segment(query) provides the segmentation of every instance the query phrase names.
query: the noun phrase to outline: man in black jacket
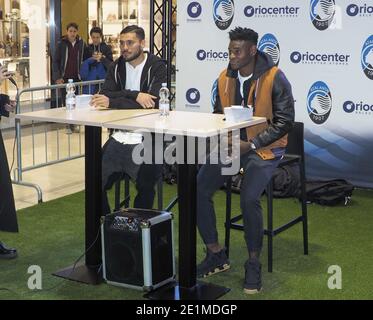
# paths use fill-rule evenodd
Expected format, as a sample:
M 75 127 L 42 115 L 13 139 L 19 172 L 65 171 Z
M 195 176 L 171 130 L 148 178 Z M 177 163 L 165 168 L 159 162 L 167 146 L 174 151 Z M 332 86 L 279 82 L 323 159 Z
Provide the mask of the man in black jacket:
M 158 108 L 158 96 L 160 88 L 167 78 L 165 62 L 154 55 L 144 52 L 145 40 L 144 30 L 140 27 L 132 25 L 125 28 L 121 31 L 120 38 L 121 57 L 114 62 L 109 69 L 102 90 L 102 94 L 93 95 L 91 106 L 120 109 L 147 109 Z M 115 181 L 122 178 L 123 172 L 127 174 L 136 182 L 137 194 L 134 203 L 135 208 L 152 208 L 155 194 L 154 186 L 162 174 L 162 165 L 150 164 L 136 165 L 132 158 L 132 151 L 141 143 L 143 138 L 141 134 L 116 130 L 103 147 L 102 166 L 103 208 L 103 214 L 109 213 L 110 209 L 107 198 L 106 191 L 111 188 Z
M 283 72 L 275 66 L 270 56 L 257 50 L 258 33 L 250 29 L 239 27 L 229 32 L 230 39 L 229 48 L 229 66 L 218 77 L 214 113 L 224 113 L 224 108 L 233 105 L 251 106 L 255 116 L 265 117 L 268 122 L 241 130 L 240 135 L 239 155 L 232 154 L 232 158 L 240 156 L 240 166 L 243 170 L 243 181 L 241 185 L 240 204 L 243 217 L 245 237 L 249 258 L 245 264 L 245 272 L 244 293 L 251 294 L 259 292 L 262 288 L 261 275 L 261 265 L 258 259 L 262 249 L 263 233 L 263 221 L 260 197 L 284 153 L 287 142 L 287 133 L 291 130 L 294 120 L 294 104 L 291 87 Z M 206 164 L 200 169 L 197 179 L 197 224 L 202 238 L 207 248 L 207 254 L 205 258 L 197 267 L 197 276 L 204 277 L 227 270 L 231 267 L 223 247 L 219 244 L 216 226 L 216 218 L 212 198 L 215 192 L 222 186 L 229 176 L 222 174 L 222 168 L 227 165 L 223 161 L 219 164 Z
M 78 25 L 74 22 L 70 22 L 66 28 L 66 35 L 63 36 L 57 47 L 53 58 L 52 71 L 52 79 L 55 84 L 60 84 L 67 83 L 69 79 L 73 79 L 73 82 L 81 82 L 80 70 L 86 51 L 86 43 L 78 36 Z M 64 88 L 60 90 L 59 106 L 65 102 L 66 92 Z M 76 125 L 68 125 L 66 133 L 70 134 L 74 131 L 78 131 Z
M 5 148 L 0 130 L 0 231 L 14 232 L 18 232 L 18 227 L 13 192 L 10 177 L 8 163 Z M 9 96 L 0 93 L 0 120 L 2 115 L 8 117 L 10 111 L 14 110 L 15 106 L 15 102 L 9 100 Z M 0 259 L 11 259 L 17 257 L 17 253 L 16 249 L 8 248 L 0 241 Z M 4 66 L 0 66 L 0 85 L 3 80 L 9 78 L 11 75 Z
M 68 79 L 73 79 L 75 82 L 80 81 L 80 74 L 79 76 L 80 67 L 84 58 L 84 55 L 86 51 L 86 45 L 83 40 L 79 37 L 78 32 L 78 24 L 72 22 L 67 25 L 66 30 L 66 35 L 62 37 L 61 41 L 59 42 L 54 55 L 53 60 L 52 76 L 52 80 L 57 84 L 67 83 Z

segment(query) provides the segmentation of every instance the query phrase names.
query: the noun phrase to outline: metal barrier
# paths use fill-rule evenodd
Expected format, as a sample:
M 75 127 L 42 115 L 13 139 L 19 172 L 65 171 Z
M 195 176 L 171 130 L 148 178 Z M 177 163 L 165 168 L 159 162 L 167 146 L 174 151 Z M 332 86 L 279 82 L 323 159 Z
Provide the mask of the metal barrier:
M 32 183 L 25 182 L 22 175 L 24 172 L 75 159 L 85 156 L 82 150 L 82 142 L 80 126 L 74 126 L 74 128 L 78 127 L 78 141 L 72 141 L 73 135 L 68 131 L 72 127 L 67 125 L 59 125 L 55 124 L 54 127 L 49 123 L 41 122 L 36 126 L 34 121 L 31 122 L 31 142 L 32 164 L 24 166 L 22 162 L 22 136 L 20 119 L 15 119 L 17 151 L 17 168 L 14 169 L 12 183 L 18 185 L 30 187 L 36 189 L 38 198 L 38 203 L 42 203 L 42 191 L 39 185 Z M 64 106 L 65 101 L 66 83 L 57 85 L 29 88 L 24 89 L 18 92 L 16 98 L 16 114 L 24 112 L 27 107 L 27 112 L 43 109 L 55 108 Z M 91 88 L 98 85 L 98 89 L 95 92 L 99 91 L 104 80 L 93 80 L 95 81 L 76 82 L 77 94 L 87 91 L 91 93 Z M 41 143 L 45 148 L 45 155 L 43 161 L 36 161 L 36 145 L 39 144 L 39 135 L 41 128 L 44 134 L 44 142 Z M 62 152 L 61 153 L 60 129 L 67 130 L 67 156 L 61 156 Z M 56 154 L 55 160 L 48 154 L 49 143 L 55 148 Z M 56 128 L 56 139 L 54 144 L 49 137 L 49 133 L 52 133 Z M 72 152 L 73 144 L 78 142 L 78 150 L 76 153 Z M 21 100 L 28 93 L 28 98 Z

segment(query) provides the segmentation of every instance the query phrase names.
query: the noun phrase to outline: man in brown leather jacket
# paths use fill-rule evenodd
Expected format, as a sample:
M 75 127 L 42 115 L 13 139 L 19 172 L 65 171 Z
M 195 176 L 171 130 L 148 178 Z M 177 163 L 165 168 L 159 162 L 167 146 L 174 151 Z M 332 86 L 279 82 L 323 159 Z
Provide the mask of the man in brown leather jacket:
M 275 66 L 270 56 L 257 50 L 258 35 L 254 30 L 238 27 L 229 32 L 230 41 L 229 46 L 229 67 L 222 72 L 217 80 L 214 113 L 224 113 L 224 108 L 233 105 L 252 106 L 254 115 L 267 118 L 267 122 L 240 131 L 240 167 L 244 169 L 240 201 L 241 209 L 243 216 L 245 236 L 248 252 L 248 259 L 245 264 L 245 272 L 244 293 L 251 294 L 259 292 L 262 288 L 261 275 L 261 265 L 259 260 L 263 239 L 263 221 L 260 197 L 285 151 L 287 143 L 287 133 L 291 130 L 294 120 L 294 102 L 290 85 L 283 72 Z M 197 179 L 197 225 L 202 238 L 207 248 L 207 254 L 205 258 L 197 267 L 197 276 L 203 277 L 227 270 L 231 267 L 223 247 L 219 244 L 216 226 L 216 217 L 212 198 L 214 194 L 224 183 L 228 179 L 228 175 L 222 175 L 222 168 L 227 165 L 223 161 L 218 164 L 207 164 L 201 167 Z

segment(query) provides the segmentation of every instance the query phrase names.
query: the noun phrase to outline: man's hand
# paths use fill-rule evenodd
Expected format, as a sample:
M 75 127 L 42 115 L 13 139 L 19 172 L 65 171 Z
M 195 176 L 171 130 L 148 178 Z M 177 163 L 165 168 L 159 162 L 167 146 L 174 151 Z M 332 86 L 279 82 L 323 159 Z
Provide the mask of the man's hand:
M 109 108 L 109 99 L 107 96 L 99 94 L 94 94 L 92 98 L 90 104 L 90 106 L 96 107 L 100 107 Z
M 251 143 L 247 141 L 240 140 L 240 154 L 242 155 L 250 151 L 251 149 L 252 151 L 251 144 Z
M 242 155 L 252 150 L 251 145 L 251 143 L 247 141 L 241 140 L 240 141 L 239 135 L 236 135 L 235 138 L 237 140 L 239 140 L 240 146 L 239 144 L 240 151 L 240 155 Z M 228 151 L 230 155 L 232 151 L 232 140 L 231 133 L 228 140 Z
M 94 59 L 98 62 L 100 62 L 103 56 L 101 52 L 94 52 L 93 56 L 92 54 L 93 59 Z
M 0 66 L 0 83 L 4 80 L 10 78 L 12 75 L 12 73 L 8 71 L 6 67 L 4 66 Z
M 136 100 L 142 107 L 146 109 L 150 109 L 155 107 L 155 103 L 154 100 L 158 98 L 154 96 L 149 94 L 140 92 L 137 97 Z
M 11 102 L 10 100 L 10 103 L 5 104 L 4 107 L 7 112 L 14 112 L 14 111 L 16 107 L 16 101 L 12 100 Z
M 65 81 L 61 78 L 62 79 L 58 79 L 54 82 L 57 84 L 63 84 L 64 82 Z
M 225 145 L 225 151 L 228 155 L 229 157 L 236 158 L 248 152 L 252 149 L 251 147 L 251 143 L 246 141 L 240 140 L 239 134 L 234 135 L 234 142 L 239 141 L 239 153 L 238 155 L 236 151 L 232 156 L 232 133 L 230 132 L 229 131 L 228 135 L 224 135 L 221 139 L 221 141 L 223 148 Z

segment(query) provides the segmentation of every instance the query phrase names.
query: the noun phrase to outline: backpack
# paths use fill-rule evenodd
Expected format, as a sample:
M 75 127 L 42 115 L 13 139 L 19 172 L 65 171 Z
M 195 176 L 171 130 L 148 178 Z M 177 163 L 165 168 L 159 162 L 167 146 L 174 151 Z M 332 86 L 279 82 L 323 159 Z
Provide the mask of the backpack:
M 307 202 L 330 206 L 341 204 L 347 205 L 351 198 L 354 186 L 345 180 L 343 179 L 333 179 L 335 180 L 324 181 L 320 180 L 316 181 L 306 181 L 306 198 Z M 276 168 L 273 174 L 273 196 L 279 198 L 295 197 L 301 200 L 301 189 L 299 168 L 299 164 L 291 164 Z M 236 193 L 240 193 L 240 189 L 243 179 L 243 174 L 238 174 L 233 176 L 232 177 L 232 192 Z
M 308 202 L 315 203 L 322 205 L 332 206 L 336 205 L 341 204 L 347 205 L 351 198 L 354 186 L 345 180 L 343 179 L 333 179 L 335 180 L 323 181 L 308 181 L 306 184 L 306 197 Z
M 294 163 L 289 165 L 285 165 L 281 167 L 277 167 L 274 172 L 272 177 L 273 179 L 273 196 L 276 198 L 299 197 L 301 189 L 300 176 L 299 164 Z
M 276 168 L 273 174 L 273 196 L 278 198 L 297 197 L 300 195 L 300 183 L 299 164 L 292 164 L 290 165 L 286 165 L 280 168 Z M 240 189 L 243 181 L 243 177 L 242 172 L 239 173 L 231 177 L 232 181 L 231 188 L 232 192 L 236 193 L 240 193 Z

